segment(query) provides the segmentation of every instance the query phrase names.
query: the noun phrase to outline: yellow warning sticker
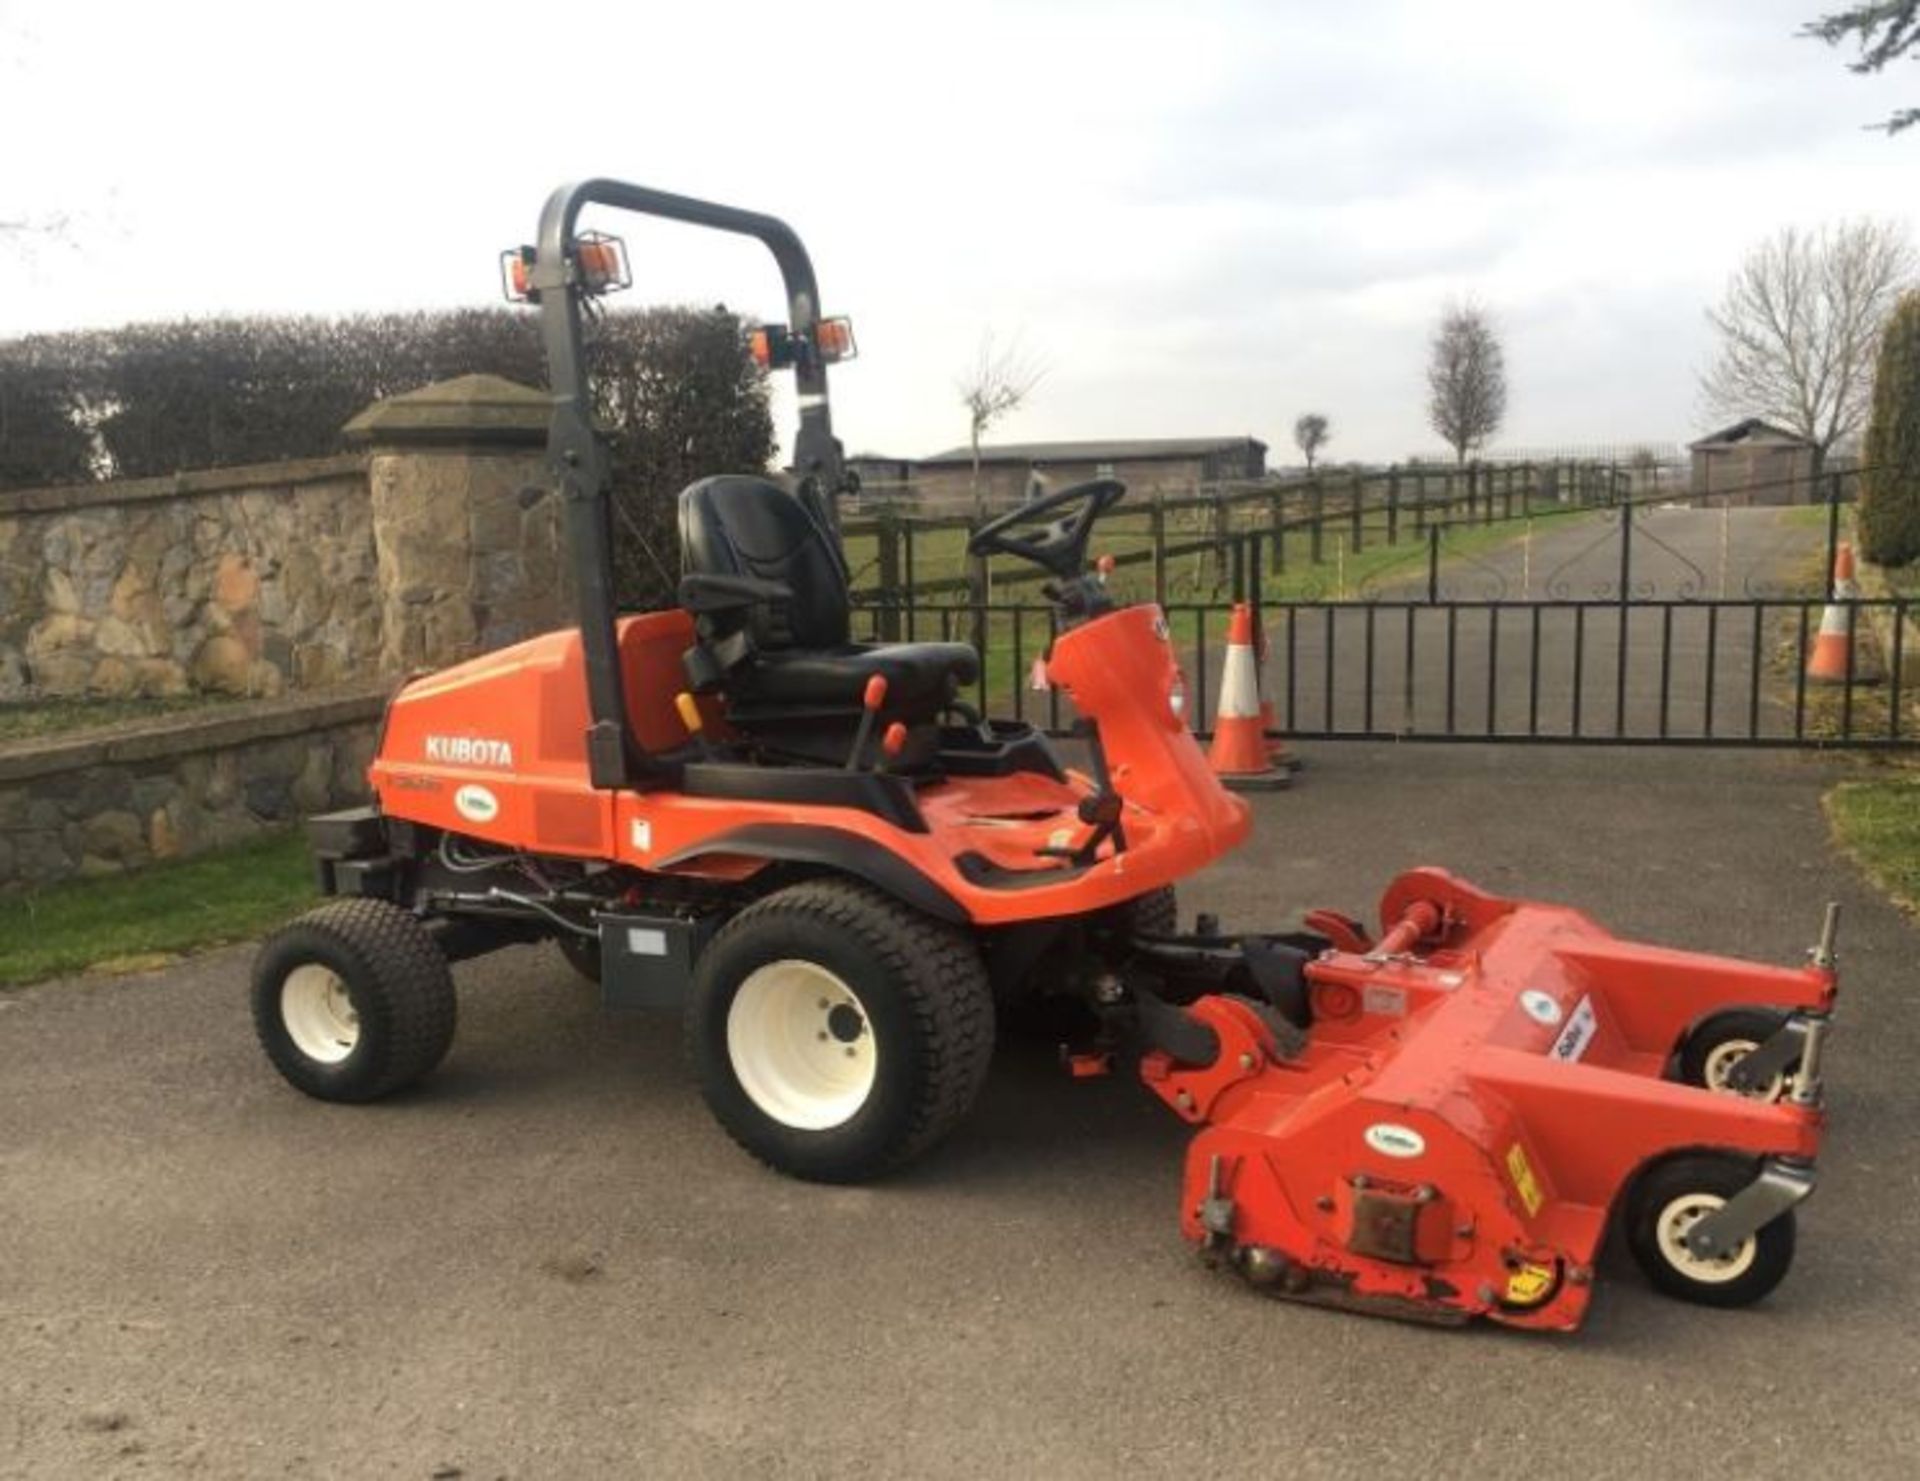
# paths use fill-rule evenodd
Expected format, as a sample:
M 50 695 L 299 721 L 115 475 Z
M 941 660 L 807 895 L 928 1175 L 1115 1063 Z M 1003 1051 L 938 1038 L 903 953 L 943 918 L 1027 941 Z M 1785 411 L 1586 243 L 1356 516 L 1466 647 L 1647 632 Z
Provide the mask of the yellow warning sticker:
M 1507 1166 L 1516 1190 L 1529 1216 L 1537 1214 L 1544 1201 L 1544 1195 L 1522 1145 L 1516 1141 L 1510 1147 L 1506 1157 Z
M 1551 1293 L 1554 1283 L 1554 1272 L 1551 1266 L 1522 1262 L 1508 1277 L 1505 1302 L 1512 1305 L 1531 1306 L 1543 1301 Z

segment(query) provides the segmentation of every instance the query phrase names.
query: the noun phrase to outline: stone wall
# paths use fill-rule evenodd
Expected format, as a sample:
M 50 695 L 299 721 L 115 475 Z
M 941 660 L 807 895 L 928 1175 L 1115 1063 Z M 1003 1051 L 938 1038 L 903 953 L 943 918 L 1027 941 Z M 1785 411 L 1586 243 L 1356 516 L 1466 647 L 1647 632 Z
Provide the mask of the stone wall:
M 195 691 L 251 698 L 326 686 L 371 673 L 380 647 L 381 606 L 365 456 L 352 456 L 84 486 L 0 493 L 0 703 L 46 697 L 180 695 Z
M 367 768 L 388 686 L 361 686 L 320 696 L 292 695 L 100 730 L 58 740 L 0 745 L 0 884 L 42 885 L 66 878 L 103 875 L 241 840 L 314 813 L 365 800 Z
M 567 577 L 559 502 L 546 486 L 543 464 L 549 397 L 498 378 L 477 374 L 376 402 L 342 430 L 359 451 L 347 456 L 80 486 L 0 492 L 0 704 L 57 698 L 213 695 L 265 697 L 445 664 L 546 630 L 567 620 Z
M 542 476 L 548 396 L 492 377 L 468 376 L 376 403 L 343 428 L 354 455 L 97 485 L 0 493 L 0 705 L 81 698 L 135 699 L 201 694 L 232 699 L 128 725 L 0 746 L 0 887 L 107 873 L 237 840 L 257 830 L 363 798 L 380 704 L 402 673 L 451 663 L 560 625 L 569 613 L 560 506 Z
M 442 657 L 490 650 L 547 630 L 564 620 L 559 601 L 567 586 L 560 502 L 546 490 L 528 483 L 529 460 L 520 456 L 427 456 L 375 453 L 371 468 L 383 607 L 380 658 L 389 671 L 406 672 L 444 661 Z

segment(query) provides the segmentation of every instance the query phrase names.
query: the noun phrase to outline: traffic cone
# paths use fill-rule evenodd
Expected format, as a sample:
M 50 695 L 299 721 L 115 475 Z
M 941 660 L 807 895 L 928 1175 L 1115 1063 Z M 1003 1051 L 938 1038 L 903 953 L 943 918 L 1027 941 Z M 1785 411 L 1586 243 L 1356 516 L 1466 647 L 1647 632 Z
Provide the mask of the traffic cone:
M 1226 786 L 1235 790 L 1273 790 L 1288 786 L 1290 779 L 1286 771 L 1275 767 L 1263 732 L 1253 617 L 1249 604 L 1237 603 L 1232 610 L 1214 731 L 1208 758 L 1210 765 Z
M 1281 735 L 1273 702 L 1267 691 L 1267 667 L 1269 651 L 1263 619 L 1257 616 L 1253 621 L 1256 687 L 1260 697 L 1259 707 L 1261 731 L 1273 764 L 1291 771 L 1298 770 L 1303 764 L 1300 758 L 1291 752 Z
M 1849 666 L 1853 683 L 1875 683 L 1879 677 L 1857 655 L 1850 660 L 1849 609 L 1841 604 L 1859 599 L 1853 550 L 1850 542 L 1840 542 L 1835 553 L 1832 597 L 1825 606 L 1818 632 L 1806 665 L 1805 676 L 1810 683 L 1843 685 L 1849 682 Z M 1854 636 L 1858 635 L 1858 617 L 1853 623 Z

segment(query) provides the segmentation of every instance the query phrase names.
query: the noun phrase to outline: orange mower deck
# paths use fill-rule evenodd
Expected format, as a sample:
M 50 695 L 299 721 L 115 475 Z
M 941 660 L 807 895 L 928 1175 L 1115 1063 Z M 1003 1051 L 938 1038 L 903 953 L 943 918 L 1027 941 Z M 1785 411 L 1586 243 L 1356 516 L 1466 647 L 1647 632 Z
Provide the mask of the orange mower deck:
M 1187 1151 L 1182 1210 L 1184 1235 L 1273 1295 L 1451 1324 L 1482 1315 L 1515 1326 L 1573 1329 L 1591 1299 L 1596 1251 L 1624 1194 L 1664 1159 L 1698 1148 L 1751 1160 L 1776 1212 L 1807 1194 L 1823 1127 L 1814 1054 L 1806 1051 L 1793 1093 L 1775 1102 L 1664 1078 L 1688 1029 L 1717 1012 L 1757 1003 L 1823 1027 L 1836 990 L 1830 964 L 1791 970 L 1619 941 L 1574 909 L 1492 897 L 1439 870 L 1417 869 L 1396 879 L 1382 903 L 1388 934 L 1372 944 L 1335 916 L 1316 920 L 1342 939 L 1306 968 L 1313 1016 L 1311 1035 L 1292 1039 L 1240 998 L 1202 997 L 1187 1012 L 1216 1036 L 1219 1051 L 1206 1065 L 1183 1065 L 1163 1050 L 1144 1058 L 1142 1078 L 1181 1117 L 1202 1128 Z

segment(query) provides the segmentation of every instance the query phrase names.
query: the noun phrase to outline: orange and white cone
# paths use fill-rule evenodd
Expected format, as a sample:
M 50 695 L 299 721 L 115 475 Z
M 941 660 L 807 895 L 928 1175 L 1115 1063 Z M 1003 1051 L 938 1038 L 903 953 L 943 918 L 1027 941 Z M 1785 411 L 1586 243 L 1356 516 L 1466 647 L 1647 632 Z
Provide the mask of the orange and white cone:
M 1249 604 L 1239 602 L 1232 611 L 1214 731 L 1208 757 L 1210 765 L 1225 785 L 1235 790 L 1270 790 L 1286 787 L 1290 780 L 1286 771 L 1275 767 L 1263 732 L 1252 614 Z
M 1853 640 L 1858 634 L 1858 619 L 1854 620 L 1850 634 L 1849 608 L 1840 604 L 1857 600 L 1860 594 L 1855 579 L 1855 562 L 1851 543 L 1840 542 L 1835 555 L 1832 597 L 1824 609 L 1819 629 L 1807 661 L 1805 676 L 1810 683 L 1830 684 L 1865 683 L 1877 682 L 1878 676 L 1857 655 L 1849 658 Z
M 1267 692 L 1267 667 L 1269 651 L 1263 620 L 1257 618 L 1253 621 L 1256 684 L 1260 699 L 1259 709 L 1261 729 L 1273 765 L 1291 770 L 1299 770 L 1303 763 L 1300 758 L 1291 752 L 1281 735 L 1273 701 Z

